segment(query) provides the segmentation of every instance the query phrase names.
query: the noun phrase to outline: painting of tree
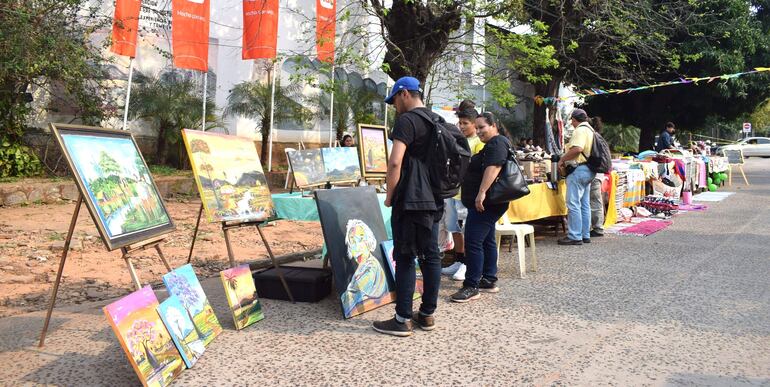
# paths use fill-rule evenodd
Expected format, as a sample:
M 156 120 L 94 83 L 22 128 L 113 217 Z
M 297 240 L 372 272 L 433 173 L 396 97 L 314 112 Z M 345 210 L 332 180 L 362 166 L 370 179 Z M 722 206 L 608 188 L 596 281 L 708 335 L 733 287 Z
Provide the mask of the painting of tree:
M 158 333 L 153 329 L 155 324 L 145 320 L 136 320 L 126 334 L 127 336 L 129 347 L 133 355 L 139 358 L 143 357 L 150 365 L 154 370 L 158 370 L 161 365 L 152 349 L 153 342 L 158 338 Z
M 232 313 L 234 322 L 236 329 L 242 329 L 264 318 L 261 305 L 257 297 L 255 284 L 248 264 L 221 271 L 220 275 L 225 291 L 226 297 Z
M 221 333 L 222 329 L 217 318 L 212 309 L 191 265 L 187 264 L 174 270 L 163 276 L 163 281 L 167 288 L 170 295 L 177 297 L 193 325 L 195 333 L 206 346 L 217 336 Z

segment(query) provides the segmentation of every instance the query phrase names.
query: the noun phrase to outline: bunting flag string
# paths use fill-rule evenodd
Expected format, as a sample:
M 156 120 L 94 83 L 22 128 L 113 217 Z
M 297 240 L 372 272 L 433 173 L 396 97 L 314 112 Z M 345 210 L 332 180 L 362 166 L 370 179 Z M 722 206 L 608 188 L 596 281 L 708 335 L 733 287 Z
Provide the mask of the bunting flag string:
M 578 91 L 575 95 L 567 97 L 549 97 L 535 96 L 534 101 L 539 106 L 543 104 L 552 105 L 559 101 L 567 101 L 572 99 L 589 97 L 598 95 L 613 94 L 622 94 L 636 91 L 652 89 L 668 86 L 683 84 L 693 84 L 697 85 L 699 82 L 706 81 L 706 83 L 710 83 L 716 80 L 723 80 L 725 81 L 746 75 L 770 71 L 770 67 L 757 67 L 750 71 L 706 77 L 682 77 L 677 80 L 642 86 L 622 89 L 610 89 L 606 90 L 598 88 L 589 88 Z

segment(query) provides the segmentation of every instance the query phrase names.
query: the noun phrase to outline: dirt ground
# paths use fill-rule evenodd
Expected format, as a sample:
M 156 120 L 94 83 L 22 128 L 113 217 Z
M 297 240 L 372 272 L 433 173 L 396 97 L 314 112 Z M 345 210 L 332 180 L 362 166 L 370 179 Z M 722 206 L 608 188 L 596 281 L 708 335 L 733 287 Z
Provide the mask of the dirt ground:
M 57 205 L 37 205 L 22 207 L 0 208 L 0 317 L 46 308 L 59 263 L 67 230 L 75 207 L 74 202 Z M 66 262 L 56 306 L 113 298 L 126 294 L 133 289 L 128 270 L 119 250 L 107 252 L 86 208 L 82 208 L 74 234 L 73 242 Z M 161 245 L 164 254 L 172 267 L 178 267 L 186 263 L 196 219 L 200 204 L 199 200 L 170 199 L 165 202 L 177 228 Z M 275 255 L 280 255 L 317 249 L 322 246 L 323 238 L 319 222 L 297 222 L 281 220 L 265 227 L 264 232 L 270 243 Z M 220 225 L 207 223 L 203 218 L 192 262 L 199 277 L 215 276 L 228 266 L 227 252 Z M 256 231 L 252 228 L 231 230 L 231 240 L 238 264 L 267 258 L 267 253 Z M 135 253 L 132 257 L 142 284 L 158 285 L 166 270 L 153 248 Z

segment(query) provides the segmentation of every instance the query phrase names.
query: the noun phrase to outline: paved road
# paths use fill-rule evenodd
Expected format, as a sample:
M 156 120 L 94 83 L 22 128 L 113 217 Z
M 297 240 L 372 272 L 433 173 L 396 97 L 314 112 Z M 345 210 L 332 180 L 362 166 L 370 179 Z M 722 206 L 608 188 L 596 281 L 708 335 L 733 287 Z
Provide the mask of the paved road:
M 318 304 L 299 304 L 262 300 L 267 319 L 241 332 L 234 331 L 218 279 L 204 280 L 204 286 L 225 329 L 194 368 L 183 373 L 176 385 L 376 385 L 385 384 L 438 385 L 459 384 L 482 385 L 770 385 L 770 205 L 770 160 L 751 159 L 746 168 L 752 187 L 734 184 L 735 195 L 703 212 L 680 215 L 669 229 L 650 237 L 608 236 L 583 247 L 558 247 L 553 236 L 539 242 L 540 270 L 523 280 L 515 278 L 510 256 L 503 257 L 501 292 L 461 306 L 446 301 L 457 285 L 448 281 L 442 287 L 437 331 L 419 332 L 407 339 L 387 337 L 371 331 L 371 321 L 392 316 L 392 305 L 350 320 L 341 320 L 339 305 L 330 298 Z M 0 380 L 5 384 L 104 385 L 114 387 L 138 383 L 103 315 L 98 304 L 56 310 L 46 348 L 38 349 L 34 346 L 43 313 L 36 313 L 0 319 Z

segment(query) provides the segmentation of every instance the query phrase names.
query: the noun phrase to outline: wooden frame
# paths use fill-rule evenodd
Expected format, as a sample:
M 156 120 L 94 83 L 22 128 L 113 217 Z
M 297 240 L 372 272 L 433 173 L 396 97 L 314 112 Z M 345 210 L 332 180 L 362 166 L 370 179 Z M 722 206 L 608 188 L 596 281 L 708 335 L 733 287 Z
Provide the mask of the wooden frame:
M 744 171 L 742 167 L 745 162 L 745 160 L 742 149 L 727 149 L 722 151 L 728 162 L 728 185 L 732 187 L 732 173 L 733 167 L 737 167 L 741 174 L 743 178 L 746 185 L 748 186 L 750 185 Z M 735 156 L 737 153 L 737 157 Z
M 387 127 L 379 125 L 358 124 L 357 132 L 358 142 L 358 150 L 362 177 L 365 179 L 383 179 L 387 173 L 387 162 L 389 155 L 389 151 L 387 145 Z M 382 146 L 384 147 L 385 161 L 385 167 L 379 170 L 371 170 L 367 169 L 366 156 L 369 151 L 366 147 L 366 143 L 364 140 L 364 131 L 381 131 L 382 139 Z
M 158 238 L 173 231 L 175 227 L 172 219 L 164 203 L 145 161 L 133 136 L 130 132 L 103 128 L 79 125 L 70 125 L 50 123 L 50 128 L 66 159 L 80 193 L 83 199 L 108 251 L 128 246 L 140 244 L 144 241 Z M 147 179 L 146 183 L 157 198 L 157 203 L 168 221 L 154 226 L 118 234 L 113 237 L 106 227 L 104 215 L 96 202 L 92 192 L 84 181 L 84 177 L 73 156 L 79 157 L 83 155 L 72 155 L 67 147 L 65 135 L 89 136 L 107 138 L 130 139 L 138 157 L 136 161 L 141 169 L 142 165 L 146 171 L 146 175 L 142 177 Z
M 300 184 L 295 175 L 297 172 L 294 164 L 292 161 L 292 155 L 301 154 L 301 152 L 315 152 L 317 151 L 322 160 L 323 154 L 322 156 L 321 148 L 317 148 L 315 149 L 298 149 L 293 152 L 291 156 L 287 154 L 287 158 L 292 175 L 293 185 L 302 190 L 309 188 L 318 187 L 326 185 L 328 181 L 327 181 L 325 172 L 324 170 L 324 175 L 325 179 L 321 182 L 315 182 L 307 184 Z M 323 165 L 320 166 L 323 168 Z

